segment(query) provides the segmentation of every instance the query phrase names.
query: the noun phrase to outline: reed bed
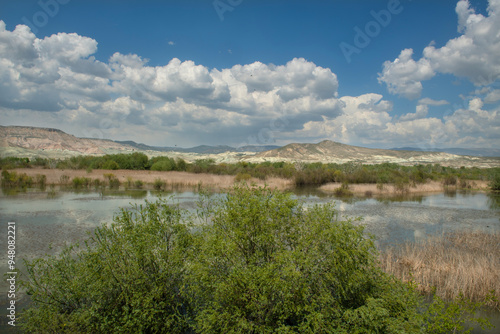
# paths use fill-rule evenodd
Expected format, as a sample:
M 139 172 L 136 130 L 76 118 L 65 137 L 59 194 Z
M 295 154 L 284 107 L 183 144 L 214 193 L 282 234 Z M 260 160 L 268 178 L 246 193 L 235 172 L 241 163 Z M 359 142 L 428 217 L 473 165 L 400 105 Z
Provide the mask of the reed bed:
M 500 308 L 500 233 L 490 233 L 478 231 L 464 231 L 462 232 L 451 232 L 438 236 L 430 237 L 424 241 L 418 242 L 407 242 L 398 247 L 392 247 L 382 252 L 380 256 L 380 262 L 383 270 L 405 281 L 414 281 L 422 293 L 429 293 L 435 288 L 436 294 L 445 300 L 451 300 L 455 298 L 461 293 L 467 298 L 473 301 L 485 302 L 492 291 L 496 300 L 488 301 L 487 305 Z
M 73 179 L 78 178 L 84 178 L 89 179 L 92 184 L 96 180 L 104 182 L 109 178 L 106 176 L 111 174 L 122 184 L 130 188 L 136 186 L 136 182 L 142 188 L 150 187 L 154 189 L 155 184 L 161 185 L 159 189 L 169 190 L 186 189 L 197 189 L 201 187 L 207 188 L 215 190 L 220 190 L 232 188 L 235 182 L 235 176 L 231 175 L 219 175 L 203 173 L 196 173 L 173 171 L 124 170 L 95 170 L 90 171 L 65 169 L 67 170 L 51 169 L 42 170 L 25 168 L 26 169 L 16 169 L 16 173 L 22 173 L 34 178 L 37 174 L 44 173 L 46 184 L 67 185 L 72 185 Z M 277 188 L 282 190 L 291 188 L 293 185 L 293 180 L 277 177 L 268 177 L 264 180 L 253 177 L 246 181 L 262 186 L 266 184 L 271 188 Z

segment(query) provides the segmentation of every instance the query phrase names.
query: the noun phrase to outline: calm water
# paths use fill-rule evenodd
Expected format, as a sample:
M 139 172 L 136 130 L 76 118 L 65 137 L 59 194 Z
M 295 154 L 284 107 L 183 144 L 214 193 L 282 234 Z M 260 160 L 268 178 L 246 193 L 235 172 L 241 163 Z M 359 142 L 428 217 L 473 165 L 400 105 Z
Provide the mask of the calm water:
M 16 251 L 17 263 L 22 258 L 32 258 L 59 251 L 67 243 L 83 240 L 92 229 L 102 224 L 111 222 L 115 213 L 119 212 L 120 208 L 126 208 L 133 204 L 141 204 L 146 199 L 154 202 L 158 197 L 158 193 L 144 190 L 106 192 L 102 193 L 94 192 L 57 191 L 55 195 L 35 190 L 22 193 L 0 195 L 0 214 L 1 226 L 4 230 L 0 239 L 0 249 L 3 255 L 0 270 L 2 274 L 7 272 L 7 221 L 16 221 Z M 500 197 L 482 193 L 469 193 L 437 194 L 415 197 L 386 199 L 362 198 L 338 199 L 313 190 L 307 191 L 302 190 L 294 195 L 307 206 L 320 203 L 334 202 L 341 216 L 363 218 L 358 224 L 364 224 L 367 231 L 376 237 L 380 248 L 407 240 L 420 240 L 428 236 L 456 230 L 469 230 L 500 231 Z M 178 192 L 170 194 L 181 207 L 192 210 L 196 208 L 197 194 L 190 192 Z M 0 291 L 7 291 L 7 283 L 2 279 Z M 5 304 L 6 294 L 2 293 L 0 301 Z M 3 310 L 1 324 L 5 321 Z

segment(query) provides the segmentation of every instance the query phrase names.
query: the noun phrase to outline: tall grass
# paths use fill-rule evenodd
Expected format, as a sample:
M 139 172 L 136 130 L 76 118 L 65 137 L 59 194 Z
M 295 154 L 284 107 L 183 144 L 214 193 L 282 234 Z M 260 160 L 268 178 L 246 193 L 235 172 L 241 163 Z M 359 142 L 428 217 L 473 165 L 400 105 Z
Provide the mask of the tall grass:
M 349 185 L 346 183 L 342 183 L 340 187 L 335 189 L 334 192 L 335 195 L 340 197 L 344 197 L 351 196 L 353 195 L 352 191 L 349 189 Z
M 493 192 L 500 192 L 500 172 L 497 173 L 491 178 L 489 186 Z
M 33 178 L 25 173 L 21 174 L 19 174 L 14 171 L 12 172 L 8 172 L 7 170 L 3 170 L 1 174 L 2 175 L 1 184 L 2 182 L 2 187 L 7 188 L 13 188 L 17 187 L 24 188 L 31 187 L 33 184 Z
M 69 183 L 70 177 L 67 175 L 64 174 L 60 176 L 60 184 L 63 185 L 67 185 Z
M 37 174 L 35 177 L 35 183 L 42 189 L 44 189 L 46 187 L 47 179 L 46 175 Z
M 92 179 L 91 178 L 81 177 L 74 177 L 72 180 L 73 189 L 74 188 L 76 189 L 81 188 L 85 188 L 89 187 L 92 183 Z
M 248 181 L 253 177 L 250 174 L 246 173 L 238 173 L 235 177 L 235 182 L 243 182 Z
M 488 305 L 500 308 L 500 233 L 490 233 L 475 231 L 467 232 L 452 232 L 429 238 L 422 242 L 408 242 L 398 247 L 394 247 L 382 252 L 380 257 L 382 269 L 388 273 L 392 274 L 404 281 L 414 280 L 422 293 L 430 293 L 435 287 L 437 295 L 446 300 L 456 299 L 461 293 L 467 298 L 474 301 L 486 301 L 488 296 L 493 292 L 496 300 L 488 302 Z
M 153 184 L 154 189 L 157 190 L 161 190 L 166 186 L 166 182 L 159 178 L 155 179 L 155 180 Z
M 118 189 L 120 185 L 120 182 L 116 176 L 112 173 L 104 173 L 103 175 L 108 182 L 110 190 L 111 189 Z

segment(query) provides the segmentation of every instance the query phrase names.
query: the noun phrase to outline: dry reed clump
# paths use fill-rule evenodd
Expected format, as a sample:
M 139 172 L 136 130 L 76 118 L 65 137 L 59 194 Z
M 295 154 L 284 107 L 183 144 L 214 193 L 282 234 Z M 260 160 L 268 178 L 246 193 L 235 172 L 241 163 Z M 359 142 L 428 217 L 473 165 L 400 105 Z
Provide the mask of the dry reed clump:
M 437 295 L 446 300 L 451 300 L 459 296 L 460 292 L 468 299 L 481 302 L 486 301 L 488 295 L 493 291 L 496 300 L 487 302 L 487 305 L 500 308 L 500 233 L 490 233 L 474 231 L 466 232 L 452 232 L 437 236 L 431 237 L 424 241 L 416 243 L 408 242 L 396 248 L 391 248 L 381 253 L 380 258 L 381 266 L 384 271 L 397 277 L 406 282 L 412 280 L 417 284 L 421 292 L 429 294 L 435 286 Z

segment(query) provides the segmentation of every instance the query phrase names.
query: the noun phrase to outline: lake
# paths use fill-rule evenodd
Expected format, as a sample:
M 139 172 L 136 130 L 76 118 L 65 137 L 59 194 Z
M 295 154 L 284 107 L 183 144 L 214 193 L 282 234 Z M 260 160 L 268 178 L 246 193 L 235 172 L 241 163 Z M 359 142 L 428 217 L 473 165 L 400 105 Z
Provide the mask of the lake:
M 37 257 L 60 251 L 66 243 L 80 241 L 84 239 L 89 231 L 102 224 L 111 222 L 115 213 L 119 212 L 120 208 L 126 208 L 133 204 L 142 204 L 144 200 L 155 201 L 160 193 L 147 190 L 129 190 L 97 192 L 93 191 L 78 192 L 58 189 L 54 193 L 34 189 L 24 192 L 0 193 L 0 219 L 4 237 L 0 238 L 0 246 L 3 256 L 0 268 L 2 273 L 8 272 L 7 263 L 7 222 L 12 221 L 16 223 L 16 253 L 17 267 L 22 268 L 20 259 Z M 479 230 L 500 232 L 500 195 L 471 192 L 467 193 L 441 193 L 399 198 L 337 198 L 313 189 L 296 190 L 293 196 L 303 202 L 305 206 L 330 202 L 334 202 L 340 216 L 351 217 L 363 217 L 357 224 L 365 224 L 367 232 L 375 235 L 377 247 L 382 248 L 408 240 L 421 240 L 429 236 L 457 230 Z M 162 193 L 162 197 L 173 196 L 173 202 L 189 210 L 195 210 L 198 196 L 195 192 L 187 192 Z M 0 287 L 1 291 L 7 291 L 7 282 L 3 279 Z M 3 311 L 6 300 L 6 292 L 1 299 Z M 6 318 L 2 310 L 2 328 Z

